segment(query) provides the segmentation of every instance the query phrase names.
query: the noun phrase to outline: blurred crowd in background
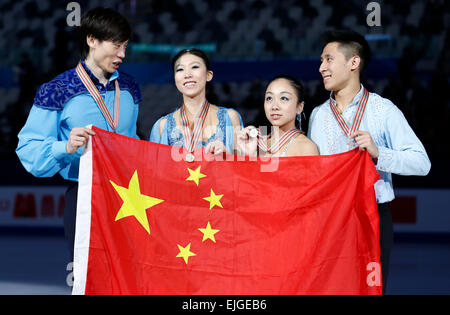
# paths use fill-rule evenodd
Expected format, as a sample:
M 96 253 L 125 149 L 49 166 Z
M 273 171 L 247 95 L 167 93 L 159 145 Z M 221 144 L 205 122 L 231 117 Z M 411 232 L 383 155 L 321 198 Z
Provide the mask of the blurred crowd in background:
M 214 62 L 260 62 L 261 66 L 273 65 L 282 60 L 307 60 L 318 65 L 322 48 L 321 35 L 325 30 L 336 28 L 349 28 L 366 35 L 378 68 L 368 72 L 363 82 L 368 89 L 389 99 L 401 109 L 415 132 L 424 144 L 432 162 L 432 185 L 448 186 L 444 174 L 449 174 L 447 165 L 450 152 L 450 104 L 448 95 L 450 66 L 449 1 L 442 0 L 428 1 L 378 0 L 381 16 L 381 26 L 367 25 L 367 2 L 356 0 L 349 1 L 257 0 L 242 1 L 236 0 L 117 0 L 113 1 L 77 1 L 82 12 L 97 6 L 107 6 L 118 10 L 128 18 L 134 30 L 134 38 L 127 51 L 126 63 L 167 63 L 167 73 L 172 74 L 169 63 L 177 47 L 205 45 L 214 67 Z M 25 122 L 36 92 L 40 85 L 50 80 L 58 74 L 75 66 L 79 58 L 77 28 L 66 23 L 68 1 L 53 1 L 7 0 L 0 3 L 0 119 L 0 159 L 4 161 L 16 159 L 14 152 L 17 145 L 17 135 Z M 249 81 L 214 80 L 209 88 L 207 98 L 211 103 L 234 108 L 240 112 L 246 124 L 262 125 L 265 121 L 263 115 L 263 101 L 266 78 L 255 77 Z M 140 84 L 143 100 L 140 107 L 139 133 L 143 139 L 147 139 L 152 125 L 158 118 L 179 106 L 180 98 L 172 81 L 168 80 L 156 83 L 150 80 Z M 313 73 L 304 73 L 300 68 L 293 73 L 302 81 L 306 88 L 306 119 L 314 107 L 323 103 L 330 95 L 324 90 L 317 67 Z M 394 65 L 394 70 L 384 71 L 382 64 Z M 222 75 L 216 72 L 216 79 Z

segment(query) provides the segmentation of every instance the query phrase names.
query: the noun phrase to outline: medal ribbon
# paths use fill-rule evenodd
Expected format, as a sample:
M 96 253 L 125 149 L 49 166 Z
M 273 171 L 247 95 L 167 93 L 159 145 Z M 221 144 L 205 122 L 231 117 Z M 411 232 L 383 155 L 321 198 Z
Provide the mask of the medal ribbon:
M 354 132 L 359 129 L 366 107 L 369 96 L 369 92 L 364 88 L 362 96 L 358 104 L 357 112 L 356 112 L 352 126 L 349 128 L 346 122 L 341 115 L 337 110 L 331 97 L 330 98 L 330 106 L 333 114 L 339 125 L 348 138 Z
M 281 137 L 268 148 L 267 146 L 262 139 L 263 138 L 258 128 L 258 147 L 262 150 L 271 154 L 275 154 L 277 152 L 287 143 L 294 137 L 302 133 L 302 132 L 295 128 L 293 128 L 284 133 Z
M 201 109 L 194 121 L 194 126 L 192 134 L 190 133 L 189 124 L 189 120 L 186 113 L 185 109 L 183 104 L 180 110 L 180 114 L 182 122 L 182 130 L 185 141 L 185 146 L 189 153 L 192 153 L 196 147 L 199 140 L 202 128 L 209 109 L 209 104 L 206 99 Z
M 113 130 L 116 131 L 119 119 L 120 101 L 120 88 L 117 80 L 115 80 L 115 103 L 114 112 L 115 114 L 113 119 L 100 93 L 85 70 L 80 61 L 76 68 L 76 72 L 87 89 L 96 102 L 103 115 Z

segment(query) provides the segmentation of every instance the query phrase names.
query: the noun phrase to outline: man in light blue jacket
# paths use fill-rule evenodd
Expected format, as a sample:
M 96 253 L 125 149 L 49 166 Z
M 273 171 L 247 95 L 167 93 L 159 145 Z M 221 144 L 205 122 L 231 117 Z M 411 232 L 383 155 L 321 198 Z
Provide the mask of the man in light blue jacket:
M 42 85 L 38 91 L 25 125 L 18 135 L 19 141 L 16 153 L 26 170 L 37 177 L 50 177 L 58 173 L 70 183 L 67 191 L 64 218 L 65 235 L 68 240 L 70 256 L 72 260 L 75 228 L 79 162 L 83 147 L 94 132 L 85 126 L 91 125 L 131 137 L 137 138 L 136 127 L 138 112 L 138 103 L 142 100 L 138 84 L 132 77 L 118 70 L 124 58 L 127 44 L 132 35 L 131 27 L 125 18 L 113 10 L 99 7 L 89 11 L 82 17 L 80 29 L 81 59 L 76 67 L 59 75 L 51 81 Z
M 360 75 L 370 61 L 371 54 L 369 45 L 362 35 L 352 31 L 331 31 L 324 34 L 325 44 L 321 57 L 321 64 L 319 70 L 322 76 L 325 89 L 330 92 L 330 98 L 324 103 L 314 109 L 311 115 L 308 135 L 317 145 L 321 155 L 337 154 L 351 150 L 357 147 L 361 150 L 367 150 L 373 160 L 380 175 L 380 179 L 375 183 L 375 190 L 379 213 L 380 225 L 380 237 L 383 293 L 385 291 L 389 266 L 389 257 L 393 242 L 393 228 L 391 215 L 387 204 L 394 199 L 394 193 L 392 181 L 392 173 L 400 175 L 427 175 L 430 169 L 431 164 L 424 147 L 411 128 L 400 110 L 389 100 L 366 90 L 360 81 Z

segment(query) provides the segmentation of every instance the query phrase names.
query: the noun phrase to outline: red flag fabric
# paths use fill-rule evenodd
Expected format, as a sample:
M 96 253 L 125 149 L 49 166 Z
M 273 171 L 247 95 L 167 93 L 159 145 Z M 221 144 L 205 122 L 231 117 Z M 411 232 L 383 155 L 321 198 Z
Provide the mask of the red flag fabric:
M 76 229 L 73 294 L 332 294 L 381 294 L 381 276 L 378 215 L 373 185 L 379 177 L 368 153 L 357 150 L 332 156 L 290 157 L 252 161 L 233 156 L 221 161 L 202 161 L 201 150 L 195 151 L 196 161 L 189 163 L 182 159 L 183 149 L 133 139 L 105 131 L 94 127 L 95 135 L 81 159 Z

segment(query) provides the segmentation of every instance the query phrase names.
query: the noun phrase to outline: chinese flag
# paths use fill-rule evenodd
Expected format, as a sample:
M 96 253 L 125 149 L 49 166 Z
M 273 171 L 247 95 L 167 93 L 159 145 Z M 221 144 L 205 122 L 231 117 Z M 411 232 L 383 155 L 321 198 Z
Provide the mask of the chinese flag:
M 74 294 L 265 294 L 381 294 L 381 277 L 378 215 L 373 185 L 379 177 L 368 153 L 355 150 L 334 156 L 289 157 L 252 161 L 233 156 L 217 161 L 206 160 L 201 150 L 195 151 L 196 161 L 189 163 L 183 160 L 183 149 L 132 139 L 93 127 L 96 133 L 82 157 L 80 168 L 74 266 Z

